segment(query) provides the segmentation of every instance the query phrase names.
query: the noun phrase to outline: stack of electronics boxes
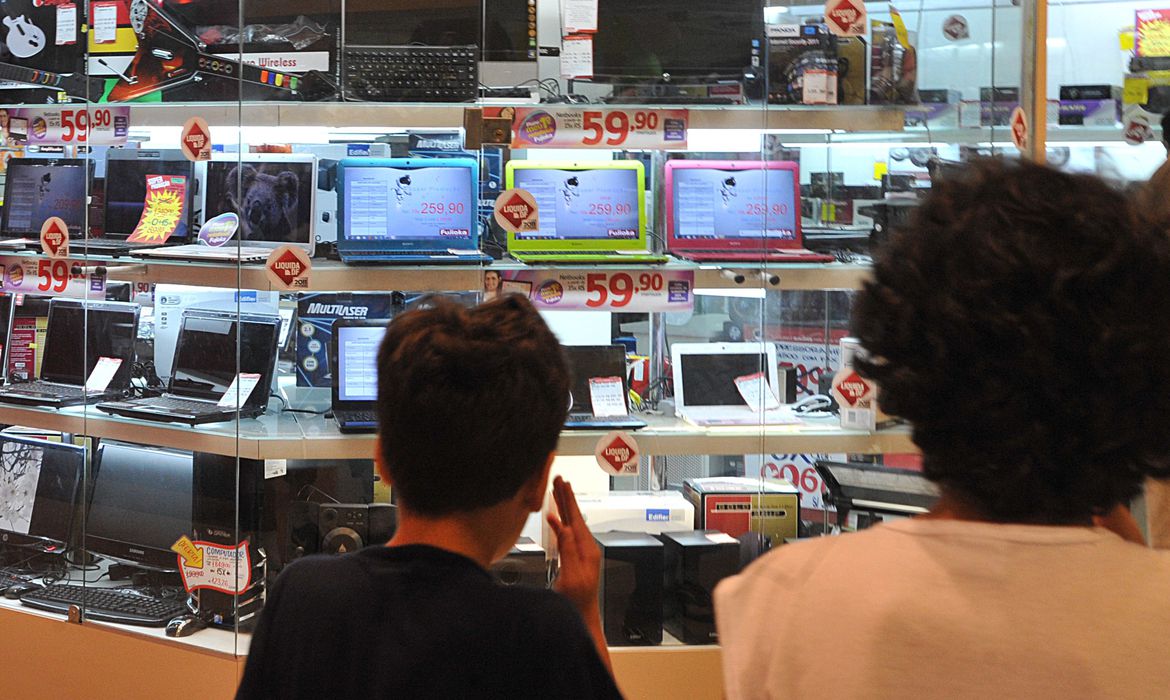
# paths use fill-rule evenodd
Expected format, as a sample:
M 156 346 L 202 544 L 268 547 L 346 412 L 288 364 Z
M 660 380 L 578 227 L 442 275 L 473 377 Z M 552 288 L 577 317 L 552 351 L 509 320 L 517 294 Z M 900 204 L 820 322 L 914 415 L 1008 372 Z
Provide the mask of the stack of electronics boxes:
M 768 52 L 768 102 L 775 104 L 829 104 L 858 105 L 867 103 L 867 62 L 869 51 L 864 37 L 841 37 L 833 35 L 824 23 L 768 25 L 767 30 Z

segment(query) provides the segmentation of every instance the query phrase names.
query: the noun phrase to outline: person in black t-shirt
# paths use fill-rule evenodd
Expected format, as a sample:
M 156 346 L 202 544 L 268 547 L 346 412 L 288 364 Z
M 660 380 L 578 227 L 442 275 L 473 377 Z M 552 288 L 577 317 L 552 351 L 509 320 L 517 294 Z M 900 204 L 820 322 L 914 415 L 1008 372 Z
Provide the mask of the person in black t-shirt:
M 526 298 L 510 295 L 468 310 L 446 301 L 402 315 L 391 324 L 379 353 L 377 469 L 398 494 L 398 529 L 389 543 L 341 556 L 311 556 L 290 564 L 271 588 L 254 636 L 237 699 L 351 697 L 438 698 L 621 698 L 610 672 L 598 606 L 600 554 L 580 514 L 570 485 L 558 478 L 552 486 L 558 515 L 547 518 L 558 540 L 560 571 L 554 591 L 497 585 L 485 569 L 512 548 L 529 514 L 542 508 L 557 440 L 567 412 L 570 381 L 560 345 Z

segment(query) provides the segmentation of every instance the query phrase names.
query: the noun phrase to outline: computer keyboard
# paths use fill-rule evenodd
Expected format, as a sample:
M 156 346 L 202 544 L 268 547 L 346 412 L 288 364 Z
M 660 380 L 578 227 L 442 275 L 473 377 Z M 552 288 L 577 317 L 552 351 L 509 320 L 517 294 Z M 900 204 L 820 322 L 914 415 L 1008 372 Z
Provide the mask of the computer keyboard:
M 142 626 L 162 627 L 174 617 L 191 613 L 186 605 L 178 600 L 154 597 L 131 589 L 99 588 L 74 584 L 56 584 L 21 596 L 21 603 L 30 607 L 67 614 L 71 606 L 77 605 L 83 609 L 86 619 Z
M 478 96 L 478 49 L 473 46 L 346 46 L 343 51 L 344 90 L 347 99 L 377 102 L 449 102 L 474 101 Z
M 163 396 L 151 399 L 145 404 L 153 407 L 164 408 L 179 412 L 198 413 L 205 413 L 217 408 L 215 404 L 205 401 L 190 400 L 172 396 Z
M 36 394 L 43 394 L 61 397 L 79 397 L 85 395 L 84 387 L 79 386 L 45 382 L 40 380 L 35 380 L 30 382 L 14 385 L 11 389 L 19 393 Z M 92 395 L 96 395 L 96 392 L 91 392 Z
M 343 412 L 337 416 L 347 422 L 377 422 L 377 417 L 375 411 L 347 411 L 349 410 Z
M 0 591 L 8 588 L 12 586 L 29 582 L 31 579 L 27 577 L 3 571 L 0 571 Z

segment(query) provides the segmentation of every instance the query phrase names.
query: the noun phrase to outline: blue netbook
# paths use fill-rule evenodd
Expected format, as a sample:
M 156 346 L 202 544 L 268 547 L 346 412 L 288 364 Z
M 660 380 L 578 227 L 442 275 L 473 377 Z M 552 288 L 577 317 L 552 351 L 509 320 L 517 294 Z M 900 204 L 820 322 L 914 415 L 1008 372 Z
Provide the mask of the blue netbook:
M 478 184 L 480 171 L 476 160 L 468 158 L 358 158 L 341 160 L 338 167 L 338 254 L 345 263 L 401 263 L 405 264 L 450 263 L 483 264 L 492 260 L 479 250 Z

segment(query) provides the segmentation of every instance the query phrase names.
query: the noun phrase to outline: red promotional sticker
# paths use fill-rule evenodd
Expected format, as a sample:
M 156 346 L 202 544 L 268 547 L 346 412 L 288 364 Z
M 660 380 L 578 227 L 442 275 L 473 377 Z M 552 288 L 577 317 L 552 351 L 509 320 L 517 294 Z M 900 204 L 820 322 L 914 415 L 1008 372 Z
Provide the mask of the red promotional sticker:
M 629 433 L 621 431 L 615 431 L 609 433 L 600 440 L 595 450 L 595 456 L 602 469 L 612 475 L 636 475 L 638 471 L 640 454 L 636 441 Z

